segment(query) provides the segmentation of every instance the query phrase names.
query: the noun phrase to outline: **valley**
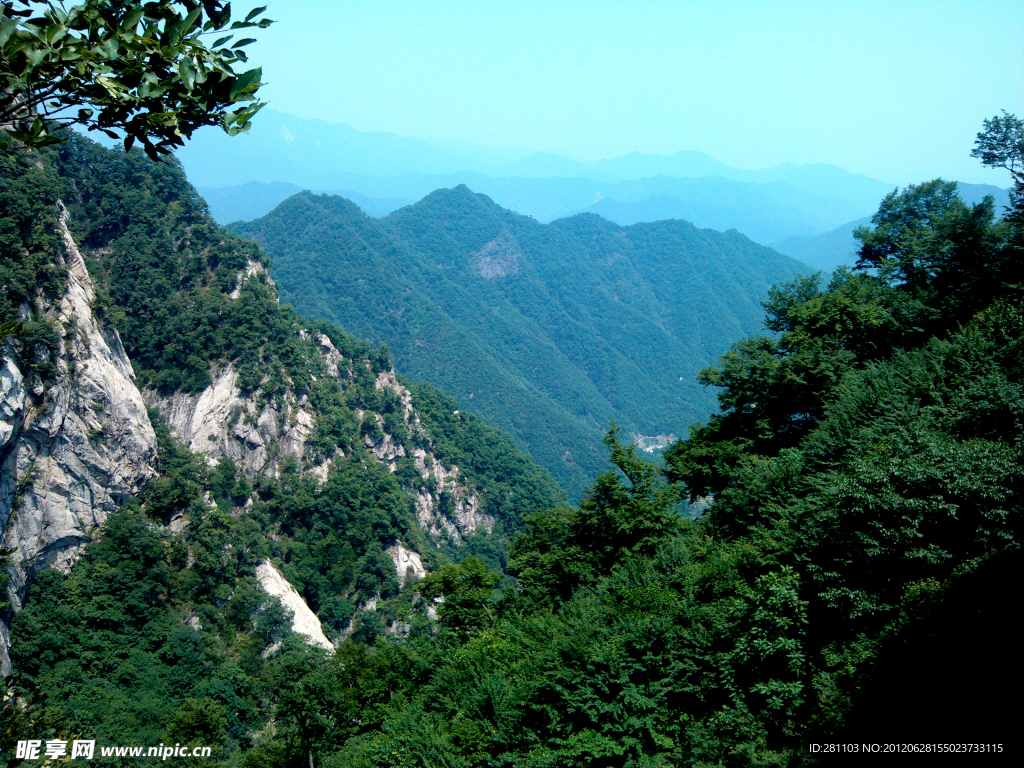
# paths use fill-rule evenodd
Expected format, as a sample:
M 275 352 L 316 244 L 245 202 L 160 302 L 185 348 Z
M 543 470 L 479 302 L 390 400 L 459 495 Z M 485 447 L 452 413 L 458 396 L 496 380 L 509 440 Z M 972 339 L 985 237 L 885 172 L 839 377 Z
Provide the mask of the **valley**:
M 697 371 L 713 362 L 733 340 L 761 329 L 762 302 L 771 286 L 811 270 L 736 233 L 719 233 L 676 220 L 622 227 L 589 213 L 545 224 L 506 210 L 464 186 L 438 191 L 381 219 L 372 219 L 343 197 L 303 194 L 291 197 L 262 219 L 232 226 L 235 232 L 259 241 L 272 261 L 272 273 L 284 297 L 302 315 L 330 320 L 377 344 L 385 343 L 400 373 L 435 384 L 493 424 L 508 432 L 575 497 L 607 467 L 600 438 L 613 421 L 626 431 L 683 433 L 714 406 L 713 394 L 694 380 Z
M 4 156 L 0 200 L 10 243 L 3 262 L 5 329 L 0 456 L 9 599 L 0 628 L 0 659 L 22 704 L 2 710 L 11 733 L 26 733 L 40 718 L 114 744 L 171 739 L 212 745 L 214 765 L 394 765 L 396 750 L 409 749 L 427 764 L 473 765 L 496 754 L 514 760 L 620 751 L 629 766 L 656 754 L 684 761 L 750 748 L 781 766 L 810 761 L 791 734 L 806 721 L 821 740 L 884 726 L 902 713 L 903 727 L 923 736 L 937 723 L 974 734 L 1007 727 L 997 709 L 957 709 L 952 701 L 994 688 L 965 667 L 952 670 L 937 691 L 929 671 L 983 634 L 989 641 L 985 681 L 998 669 L 997 702 L 1021 679 L 997 595 L 1019 565 L 1020 318 L 1010 277 L 1020 234 L 986 201 L 968 207 L 950 183 L 930 182 L 887 197 L 860 242 L 869 270 L 840 271 L 826 287 L 797 262 L 742 236 L 673 220 L 622 227 L 589 213 L 541 225 L 463 187 L 439 190 L 382 218 L 371 218 L 345 198 L 298 192 L 260 220 L 218 227 L 179 167 L 70 137 L 58 148 Z M 907 269 L 938 236 L 948 244 L 931 283 L 889 282 L 870 270 Z M 641 714 L 667 736 L 649 743 L 631 742 Z M 900 217 L 917 204 L 938 212 L 938 224 Z M 730 724 L 742 713 L 765 729 L 752 736 Z M 965 282 L 958 258 L 976 265 L 979 279 Z M 575 707 L 579 698 L 601 703 L 597 712 Z M 754 654 L 751 637 L 771 640 Z
M 985 764 L 1018 764 L 1016 696 L 1024 682 L 1012 591 L 1024 565 L 1024 122 L 1011 112 L 1015 8 L 853 8 L 696 4 L 401 4 L 291 3 L 233 11 L 223 0 L 9 2 L 0 7 L 0 765 L 139 765 L 143 754 L 202 768 L 799 768 L 863 763 L 880 743 L 915 748 L 886 755 L 895 764 L 961 749 Z

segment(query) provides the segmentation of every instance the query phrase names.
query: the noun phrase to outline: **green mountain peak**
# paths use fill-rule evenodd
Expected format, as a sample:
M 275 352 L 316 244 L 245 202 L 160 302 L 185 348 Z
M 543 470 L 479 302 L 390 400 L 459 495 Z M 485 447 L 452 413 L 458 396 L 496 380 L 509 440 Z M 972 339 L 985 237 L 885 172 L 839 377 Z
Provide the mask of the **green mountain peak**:
M 761 329 L 762 302 L 772 284 L 810 271 L 802 264 L 735 234 L 695 228 L 690 222 L 675 220 L 622 227 L 589 212 L 545 224 L 497 206 L 490 198 L 460 185 L 436 191 L 380 220 L 354 216 L 353 205 L 337 197 L 303 196 L 304 209 L 289 200 L 258 221 L 233 225 L 234 231 L 259 239 L 273 263 L 272 271 L 285 299 L 304 315 L 326 318 L 377 344 L 387 343 L 399 372 L 436 384 L 494 424 L 506 430 L 571 493 L 577 493 L 608 465 L 599 439 L 612 421 L 636 435 L 682 434 L 714 406 L 712 394 L 694 382 L 694 376 L 739 338 Z

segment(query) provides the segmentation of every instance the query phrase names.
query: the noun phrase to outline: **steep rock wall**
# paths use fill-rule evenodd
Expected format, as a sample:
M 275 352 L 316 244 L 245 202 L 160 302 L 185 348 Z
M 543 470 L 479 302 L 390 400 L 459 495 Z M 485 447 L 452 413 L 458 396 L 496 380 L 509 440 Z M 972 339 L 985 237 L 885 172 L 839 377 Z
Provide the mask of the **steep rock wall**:
M 405 548 L 401 542 L 397 542 L 385 551 L 395 564 L 398 581 L 404 586 L 408 580 L 416 580 L 424 578 L 427 574 L 420 555 L 416 552 Z
M 205 453 L 211 462 L 227 456 L 251 475 L 276 475 L 284 458 L 295 457 L 306 470 L 325 480 L 332 459 L 312 467 L 304 460 L 317 415 L 308 400 L 289 391 L 268 400 L 240 390 L 237 371 L 230 363 L 211 370 L 212 383 L 203 392 L 162 394 L 150 388 L 141 394 L 118 333 L 92 311 L 96 290 L 67 225 L 68 211 L 59 203 L 55 217 L 62 247 L 53 259 L 69 273 L 66 294 L 56 300 L 39 295 L 22 307 L 22 317 L 52 321 L 61 338 L 53 361 L 56 374 L 45 383 L 20 368 L 21 351 L 18 340 L 7 340 L 0 356 L 0 525 L 6 546 L 15 550 L 9 561 L 9 597 L 13 610 L 19 610 L 27 581 L 38 570 L 52 566 L 67 572 L 103 522 L 157 474 L 156 438 L 145 405 L 158 408 L 172 430 L 192 451 Z M 373 419 L 378 429 L 362 440 L 374 457 L 395 472 L 397 460 L 411 458 L 424 484 L 409 491 L 416 507 L 416 522 L 438 546 L 492 526 L 494 519 L 483 513 L 480 498 L 464 481 L 458 467 L 438 459 L 408 389 L 388 370 L 376 376 L 375 389 L 393 391 L 401 404 L 400 416 L 405 435 L 388 434 L 382 414 L 357 411 L 357 419 Z M 328 375 L 347 385 L 354 379 L 342 356 L 325 335 L 303 331 L 304 338 L 314 341 Z M 401 579 L 410 567 L 417 578 L 426 574 L 419 554 L 398 544 L 392 554 Z M 237 297 L 244 281 L 261 276 L 264 267 L 253 262 L 239 275 L 233 297 Z M 0 620 L 0 668 L 9 672 L 7 626 Z M 171 531 L 179 534 L 188 521 L 172 520 Z M 422 448 L 407 449 L 409 436 Z
M 136 377 L 116 330 L 107 326 L 91 311 L 96 292 L 81 255 L 67 227 L 68 212 L 59 202 L 56 216 L 63 249 L 55 258 L 68 272 L 67 293 L 56 302 L 39 295 L 22 309 L 23 319 L 51 320 L 60 336 L 53 380 L 45 383 L 33 376 L 27 378 L 19 367 L 18 340 L 7 340 L 0 363 L 0 523 L 6 547 L 17 549 L 10 557 L 9 598 L 15 611 L 20 607 L 27 578 L 38 569 L 54 566 L 66 571 L 108 515 L 141 491 L 146 481 L 156 475 L 156 438 L 142 398 L 134 383 Z M 0 667 L 9 672 L 5 626 L 0 644 Z M 47 354 L 41 346 L 35 354 Z
M 463 480 L 458 465 L 447 466 L 434 455 L 431 443 L 427 435 L 427 448 L 417 448 L 412 451 L 412 458 L 415 466 L 426 485 L 415 490 L 415 502 L 417 525 L 437 543 L 441 538 L 448 538 L 458 544 L 465 537 L 479 529 L 490 532 L 494 523 L 493 517 L 485 513 L 480 498 Z M 393 369 L 378 374 L 375 385 L 378 390 L 392 390 L 400 400 L 405 427 L 412 434 L 424 434 L 420 415 L 413 406 L 411 392 L 397 380 Z M 395 437 L 384 432 L 384 437 L 374 441 L 366 436 L 365 443 L 379 460 L 386 462 L 393 471 L 396 458 L 406 455 L 404 449 Z M 383 432 L 384 420 L 379 415 L 373 414 Z
M 212 384 L 200 393 L 177 392 L 163 397 L 153 389 L 146 389 L 144 395 L 147 403 L 159 411 L 172 431 L 191 451 L 205 453 L 212 459 L 229 458 L 249 473 L 276 476 L 282 461 L 290 455 L 301 460 L 308 439 L 313 430 L 314 418 L 304 397 L 300 402 L 291 392 L 285 394 L 283 405 L 261 404 L 257 395 L 243 395 L 237 384 L 238 375 L 233 366 L 229 365 L 212 373 Z
M 264 559 L 256 567 L 255 574 L 265 592 L 280 599 L 283 606 L 293 613 L 292 626 L 293 631 L 306 637 L 308 642 L 328 650 L 333 650 L 334 646 L 323 633 L 320 621 L 293 586 L 285 579 L 269 560 Z
M 146 402 L 161 413 L 172 432 L 193 451 L 205 453 L 212 463 L 226 456 L 251 475 L 277 475 L 284 458 L 295 457 L 301 465 L 316 423 L 316 414 L 305 396 L 298 398 L 290 389 L 273 402 L 262 402 L 258 392 L 244 394 L 238 385 L 238 375 L 232 365 L 211 372 L 212 383 L 202 392 L 163 395 L 151 388 L 144 391 Z M 393 369 L 378 373 L 374 386 L 378 391 L 391 390 L 399 399 L 402 422 L 408 434 L 420 436 L 427 447 L 412 450 L 412 459 L 425 485 L 412 491 L 418 526 L 439 545 L 443 539 L 458 542 L 478 529 L 489 531 L 495 520 L 484 512 L 480 497 L 463 482 L 458 466 L 447 466 L 433 454 L 429 437 L 412 402 L 411 392 L 398 381 Z M 380 437 L 363 436 L 363 445 L 394 473 L 397 460 L 408 455 L 400 437 L 387 432 L 383 415 L 368 411 L 355 411 L 356 419 L 375 421 Z M 351 371 L 343 367 L 343 357 L 326 336 L 302 331 L 314 341 L 330 375 L 346 383 L 352 379 Z M 307 469 L 324 481 L 330 468 L 331 459 Z M 250 269 L 238 276 L 240 281 L 252 277 L 258 270 Z

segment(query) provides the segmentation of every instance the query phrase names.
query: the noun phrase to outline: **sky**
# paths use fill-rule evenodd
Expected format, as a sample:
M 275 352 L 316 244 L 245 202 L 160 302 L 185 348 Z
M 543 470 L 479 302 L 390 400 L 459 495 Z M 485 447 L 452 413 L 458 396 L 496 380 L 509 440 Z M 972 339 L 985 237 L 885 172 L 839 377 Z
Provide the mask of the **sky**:
M 535 0 L 450 2 L 386 0 L 275 0 L 266 13 L 278 23 L 253 35 L 250 60 L 263 66 L 265 98 L 280 112 L 351 125 L 355 129 L 548 151 L 587 161 L 638 151 L 657 155 L 695 149 L 738 168 L 763 168 L 785 163 L 829 163 L 898 185 L 938 177 L 1010 186 L 1008 173 L 983 168 L 969 154 L 983 120 L 1005 111 L 1024 117 L 1024 0 L 857 2 L 692 2 Z M 235 1 L 235 14 L 257 5 Z

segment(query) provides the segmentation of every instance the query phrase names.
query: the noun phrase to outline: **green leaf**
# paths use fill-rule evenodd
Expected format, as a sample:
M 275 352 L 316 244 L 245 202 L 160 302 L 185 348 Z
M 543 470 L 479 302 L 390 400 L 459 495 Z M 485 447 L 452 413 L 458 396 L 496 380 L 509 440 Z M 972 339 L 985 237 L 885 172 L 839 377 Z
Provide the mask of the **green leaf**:
M 59 41 L 68 34 L 67 28 L 60 24 L 51 24 L 46 31 L 46 39 L 49 44 L 53 45 Z
M 21 336 L 24 332 L 23 324 L 19 321 L 7 322 L 9 323 L 0 324 L 0 340 L 13 336 Z
M 201 7 L 197 7 L 186 16 L 182 23 L 184 30 L 191 30 L 195 25 L 201 13 Z
M 108 94 L 116 99 L 120 100 L 122 97 L 123 86 L 110 78 L 104 76 L 96 77 L 96 82 L 102 86 L 108 93 Z
M 135 9 L 129 12 L 122 23 L 121 29 L 130 31 L 134 31 L 138 24 L 143 18 L 145 11 L 141 9 Z
M 233 35 L 229 35 L 222 37 L 217 40 L 212 44 L 211 48 L 214 49 L 218 48 L 227 42 L 232 39 Z
M 253 38 L 245 38 L 235 43 L 231 46 L 234 49 L 251 44 L 257 40 Z
M 190 58 L 183 58 L 179 64 L 178 70 L 187 91 L 192 91 L 194 87 L 196 78 L 196 69 Z
M 0 25 L 0 46 L 6 45 L 9 38 L 18 27 L 18 23 L 16 19 L 4 19 Z
M 31 39 L 38 40 L 42 40 L 42 34 L 39 27 L 30 23 L 25 23 L 21 25 L 21 31 L 29 36 Z
M 107 60 L 116 60 L 119 49 L 119 41 L 114 37 L 110 37 L 96 48 Z
M 231 112 L 225 113 L 222 119 L 222 127 L 225 132 L 232 136 L 242 133 L 248 132 L 251 126 L 251 118 L 261 109 L 265 106 L 265 103 L 257 103 L 257 104 Z
M 266 11 L 267 6 L 261 6 L 263 7 L 258 7 L 249 12 L 249 13 L 245 18 L 245 22 L 251 21 L 252 19 Z
M 231 101 L 237 100 L 239 96 L 255 91 L 261 84 L 260 80 L 262 72 L 261 68 L 257 67 L 241 74 L 236 77 L 232 85 L 229 97 Z
M 45 49 L 32 47 L 26 50 L 24 54 L 28 63 L 31 68 L 34 68 L 38 66 L 46 55 L 47 51 Z

